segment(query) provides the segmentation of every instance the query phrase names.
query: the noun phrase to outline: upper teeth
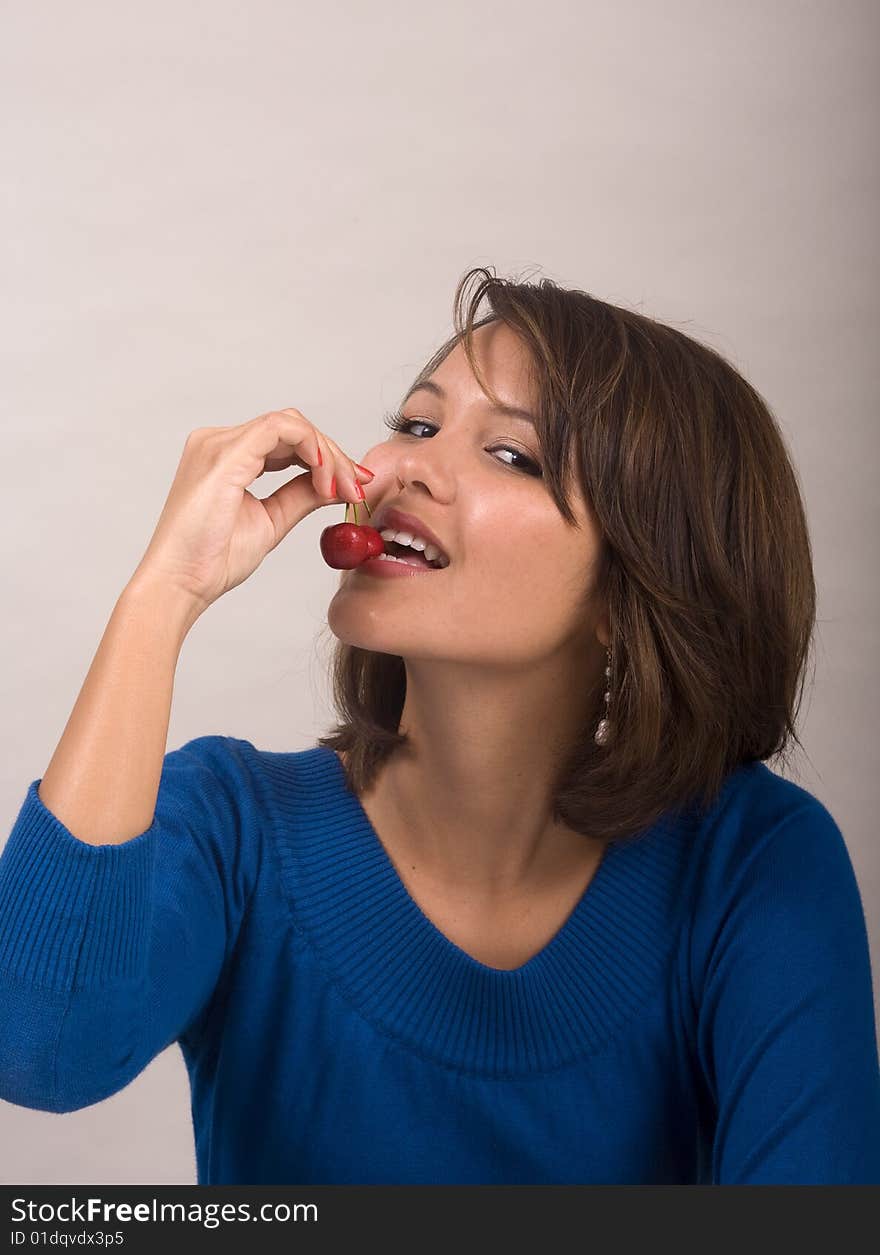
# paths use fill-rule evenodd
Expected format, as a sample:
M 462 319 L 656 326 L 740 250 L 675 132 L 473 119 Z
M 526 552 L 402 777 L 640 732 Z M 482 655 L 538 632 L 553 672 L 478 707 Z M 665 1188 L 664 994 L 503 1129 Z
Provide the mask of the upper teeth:
M 438 547 L 428 543 L 422 538 L 407 531 L 398 531 L 391 529 L 384 529 L 379 532 L 385 543 L 395 542 L 401 545 L 410 547 L 423 553 L 428 562 L 433 562 L 439 560 L 442 566 L 447 566 L 449 561 Z

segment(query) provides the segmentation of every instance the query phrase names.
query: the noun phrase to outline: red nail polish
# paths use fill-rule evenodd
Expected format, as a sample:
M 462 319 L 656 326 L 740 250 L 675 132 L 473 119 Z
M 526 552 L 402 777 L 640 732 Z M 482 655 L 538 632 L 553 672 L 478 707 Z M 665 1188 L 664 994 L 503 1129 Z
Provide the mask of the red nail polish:
M 319 466 L 323 465 L 323 461 L 322 454 L 320 446 L 318 446 L 317 451 L 318 458 L 318 462 Z
M 363 486 L 359 484 L 356 484 L 357 494 L 362 501 L 365 497 Z
M 335 475 L 331 480 L 330 491 L 333 497 L 337 496 L 337 483 Z
M 359 464 L 356 464 L 358 470 L 362 472 L 363 474 L 368 475 L 370 479 L 375 478 L 375 473 L 364 467 Z

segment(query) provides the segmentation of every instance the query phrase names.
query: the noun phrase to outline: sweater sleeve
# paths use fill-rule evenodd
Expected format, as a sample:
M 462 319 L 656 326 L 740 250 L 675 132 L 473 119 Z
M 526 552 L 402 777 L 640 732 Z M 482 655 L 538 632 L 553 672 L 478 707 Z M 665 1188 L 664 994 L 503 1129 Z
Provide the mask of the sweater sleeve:
M 814 797 L 720 869 L 720 901 L 705 967 L 698 1019 L 699 1054 L 717 1110 L 712 1156 L 712 1184 L 880 1184 L 880 1084 L 870 959 L 863 908 L 853 868 L 842 834 L 827 809 Z
M 240 930 L 258 872 L 261 820 L 247 763 L 250 743 L 223 736 L 202 736 L 165 755 L 153 821 L 147 831 L 118 845 L 91 845 L 78 839 L 43 805 L 33 780 L 0 858 L 0 1098 L 17 1105 L 53 1112 L 67 1112 L 95 1104 L 122 1089 L 159 1053 L 188 1031 L 208 1005 Z

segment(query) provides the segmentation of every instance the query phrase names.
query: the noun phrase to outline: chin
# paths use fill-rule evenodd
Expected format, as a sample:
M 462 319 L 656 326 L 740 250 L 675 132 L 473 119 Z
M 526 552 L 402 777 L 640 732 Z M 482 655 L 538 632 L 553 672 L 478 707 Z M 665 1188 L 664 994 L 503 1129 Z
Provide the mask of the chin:
M 356 597 L 346 597 L 344 585 L 336 592 L 327 609 L 327 625 L 334 636 L 344 644 L 377 652 L 399 653 L 397 646 L 399 642 L 397 634 L 390 633 L 387 613 L 383 616 L 363 606 Z
M 327 625 L 332 634 L 343 644 L 374 653 L 385 654 L 413 660 L 434 659 L 436 655 L 426 654 L 424 636 L 418 634 L 412 639 L 410 622 L 397 624 L 389 622 L 387 611 L 378 613 L 374 610 L 367 610 L 353 599 L 346 603 L 336 596 L 330 603 L 327 613 Z

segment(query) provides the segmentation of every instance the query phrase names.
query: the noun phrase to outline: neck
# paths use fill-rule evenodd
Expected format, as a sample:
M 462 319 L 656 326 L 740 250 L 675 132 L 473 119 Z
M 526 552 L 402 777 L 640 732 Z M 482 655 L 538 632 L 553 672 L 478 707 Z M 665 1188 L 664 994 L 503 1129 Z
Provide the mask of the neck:
M 371 793 L 392 821 L 401 855 L 424 876 L 449 887 L 500 895 L 554 883 L 594 849 L 583 836 L 552 820 L 552 802 L 559 770 L 583 729 L 590 687 L 572 685 L 570 667 L 535 665 L 524 679 L 522 671 L 492 674 L 425 661 L 407 662 L 407 691 L 399 729 L 407 734 L 411 745 L 385 763 Z

